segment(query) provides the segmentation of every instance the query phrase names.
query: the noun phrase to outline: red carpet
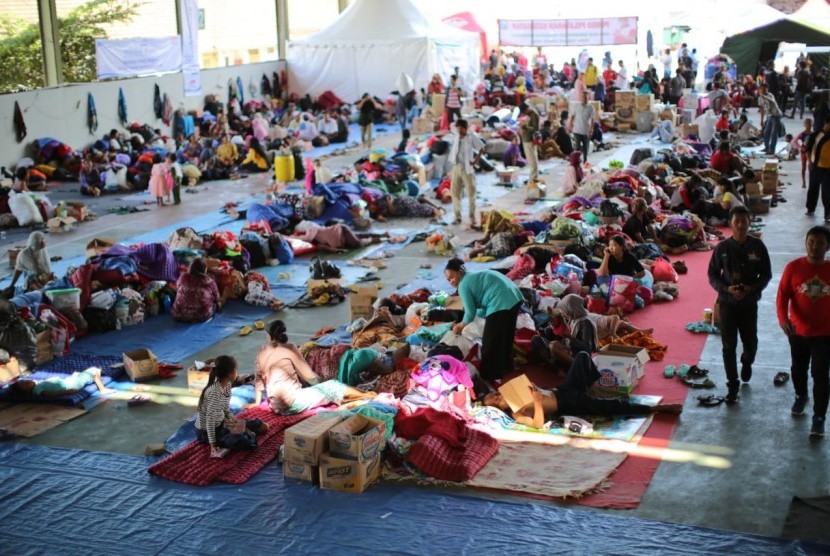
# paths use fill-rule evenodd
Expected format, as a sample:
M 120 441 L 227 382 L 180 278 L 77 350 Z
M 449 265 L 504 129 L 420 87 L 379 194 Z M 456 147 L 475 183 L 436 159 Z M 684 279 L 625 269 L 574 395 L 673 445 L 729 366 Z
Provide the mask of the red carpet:
M 210 459 L 210 447 L 194 441 L 148 469 L 149 472 L 163 478 L 195 486 L 206 486 L 216 481 L 234 484 L 240 484 L 247 481 L 266 465 L 275 459 L 283 442 L 285 429 L 306 418 L 308 414 L 285 416 L 276 415 L 269 408 L 255 407 L 240 413 L 237 417 L 248 419 L 260 419 L 270 426 L 269 431 L 258 438 L 259 447 L 252 451 L 231 452 L 226 457 L 219 459 Z
M 688 388 L 680 380 L 663 378 L 662 371 L 666 365 L 694 364 L 698 362 L 708 335 L 688 332 L 684 326 L 689 322 L 701 320 L 703 308 L 712 308 L 716 295 L 708 283 L 707 272 L 711 251 L 705 252 L 690 252 L 675 258 L 685 260 L 689 273 L 680 277 L 680 295 L 674 302 L 654 304 L 632 314 L 630 320 L 637 326 L 655 329 L 654 339 L 669 346 L 664 360 L 660 362 L 649 362 L 646 366 L 646 373 L 636 393 L 662 395 L 665 403 L 684 403 Z M 612 487 L 602 492 L 586 496 L 573 502 L 582 505 L 607 508 L 637 508 L 661 460 L 631 455 L 623 463 L 612 478 Z M 667 448 L 678 420 L 676 416 L 658 415 L 638 445 L 658 449 Z

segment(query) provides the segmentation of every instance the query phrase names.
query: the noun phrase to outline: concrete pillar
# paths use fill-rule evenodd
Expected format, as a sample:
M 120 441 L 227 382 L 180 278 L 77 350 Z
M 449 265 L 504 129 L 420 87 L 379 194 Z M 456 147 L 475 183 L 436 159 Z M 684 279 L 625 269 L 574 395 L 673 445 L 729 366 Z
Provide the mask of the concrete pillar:
M 286 57 L 286 44 L 289 38 L 289 19 L 287 0 L 276 0 L 277 34 L 279 60 L 284 60 Z
M 39 15 L 44 70 L 45 86 L 52 87 L 63 83 L 62 62 L 58 32 L 58 21 L 55 0 L 37 0 Z

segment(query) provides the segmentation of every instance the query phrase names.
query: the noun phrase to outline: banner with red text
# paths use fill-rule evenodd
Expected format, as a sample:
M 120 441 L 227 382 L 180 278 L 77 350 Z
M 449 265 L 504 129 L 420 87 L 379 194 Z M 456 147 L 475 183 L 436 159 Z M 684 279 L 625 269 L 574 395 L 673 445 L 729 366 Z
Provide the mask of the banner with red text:
M 584 46 L 637 44 L 638 17 L 624 17 L 622 18 L 541 20 L 499 20 L 499 44 L 503 46 Z

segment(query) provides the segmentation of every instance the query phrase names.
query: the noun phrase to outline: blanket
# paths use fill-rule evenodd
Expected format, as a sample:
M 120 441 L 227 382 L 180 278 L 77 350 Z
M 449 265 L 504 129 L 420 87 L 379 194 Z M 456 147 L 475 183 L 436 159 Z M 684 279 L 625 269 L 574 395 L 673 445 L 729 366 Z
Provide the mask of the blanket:
M 284 439 L 284 430 L 309 416 L 307 414 L 284 416 L 274 414 L 269 408 L 258 406 L 240 413 L 237 417 L 241 419 L 260 419 L 269 425 L 270 429 L 267 433 L 258 437 L 258 448 L 252 451 L 231 452 L 226 457 L 219 459 L 210 458 L 210 447 L 195 441 L 148 468 L 148 472 L 159 477 L 174 481 L 197 486 L 206 486 L 216 481 L 234 484 L 242 484 L 252 477 L 266 465 L 275 459 Z

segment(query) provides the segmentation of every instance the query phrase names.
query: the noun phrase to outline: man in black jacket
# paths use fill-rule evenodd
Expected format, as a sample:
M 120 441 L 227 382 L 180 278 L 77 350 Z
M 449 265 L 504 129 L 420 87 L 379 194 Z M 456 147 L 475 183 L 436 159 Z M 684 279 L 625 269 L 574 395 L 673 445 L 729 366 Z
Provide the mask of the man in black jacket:
M 744 382 L 750 381 L 758 343 L 757 330 L 757 308 L 762 292 L 771 280 L 771 262 L 766 248 L 761 240 L 748 235 L 751 213 L 745 206 L 736 206 L 730 212 L 729 222 L 733 235 L 719 244 L 713 251 L 708 270 L 709 283 L 718 293 L 723 360 L 728 386 L 727 403 L 737 403 L 740 383 L 738 378 L 737 361 L 737 341 L 739 333 L 743 347 L 740 378 Z

